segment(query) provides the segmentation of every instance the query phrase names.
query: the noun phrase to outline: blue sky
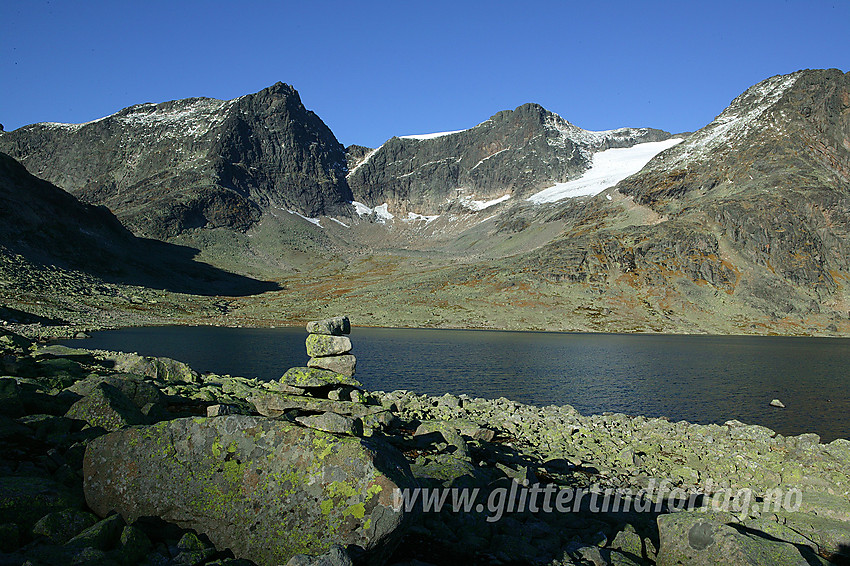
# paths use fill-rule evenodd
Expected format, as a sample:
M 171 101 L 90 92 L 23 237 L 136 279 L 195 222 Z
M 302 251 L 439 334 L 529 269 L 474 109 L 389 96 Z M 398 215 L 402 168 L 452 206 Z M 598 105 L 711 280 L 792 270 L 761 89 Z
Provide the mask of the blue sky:
M 105 116 L 132 104 L 198 96 L 228 99 L 259 90 L 279 80 L 294 85 L 305 104 L 328 124 L 342 143 L 376 147 L 391 136 L 468 128 L 501 110 L 535 101 L 586 130 L 645 125 L 677 132 L 697 129 L 706 124 L 743 90 L 765 78 L 805 68 L 835 67 L 850 71 L 850 1 L 610 2 L 498 1 L 359 2 L 355 0 L 280 2 L 138 2 L 34 1 L 0 1 L 0 122 L 9 130 L 38 121 L 82 122 Z

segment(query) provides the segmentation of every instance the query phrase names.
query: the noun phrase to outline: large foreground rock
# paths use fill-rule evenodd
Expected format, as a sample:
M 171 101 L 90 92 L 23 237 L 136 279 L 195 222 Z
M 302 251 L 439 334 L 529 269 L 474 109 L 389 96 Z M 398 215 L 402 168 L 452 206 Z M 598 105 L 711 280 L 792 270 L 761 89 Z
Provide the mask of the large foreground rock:
M 219 549 L 230 548 L 237 557 L 250 559 L 259 564 L 283 564 L 298 553 L 317 555 L 328 551 L 333 543 L 361 545 L 375 563 L 387 557 L 400 536 L 405 515 L 392 509 L 394 489 L 412 484 L 413 478 L 403 456 L 390 447 L 355 437 L 340 437 L 282 421 L 239 415 L 221 417 L 177 419 L 152 426 L 120 430 L 90 442 L 84 460 L 85 495 L 90 508 L 103 517 L 115 509 L 128 523 L 145 516 L 157 516 L 182 527 L 204 532 Z
M 760 529 L 738 524 L 731 515 L 724 513 L 717 514 L 695 511 L 660 515 L 657 520 L 660 542 L 657 564 L 661 566 L 670 566 L 686 564 L 694 566 L 724 564 L 731 566 L 756 566 L 791 565 L 808 566 L 827 563 L 804 544 L 787 542 Z

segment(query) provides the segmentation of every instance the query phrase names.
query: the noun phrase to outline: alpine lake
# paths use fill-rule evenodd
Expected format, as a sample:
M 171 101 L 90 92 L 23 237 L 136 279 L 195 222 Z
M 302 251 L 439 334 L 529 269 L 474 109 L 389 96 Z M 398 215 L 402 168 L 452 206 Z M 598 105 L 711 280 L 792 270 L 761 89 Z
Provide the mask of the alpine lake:
M 356 377 L 368 391 L 405 389 L 431 395 L 453 394 L 489 398 L 503 397 L 529 405 L 571 405 L 583 414 L 621 413 L 705 424 L 734 420 L 766 426 L 785 436 L 813 432 L 821 436 L 821 442 L 850 437 L 850 339 L 836 338 L 514 332 L 480 330 L 405 329 L 354 327 L 350 336 L 357 361 Z M 69 346 L 133 352 L 177 359 L 200 371 L 276 380 L 290 367 L 307 365 L 304 328 L 141 327 L 97 332 L 90 339 L 61 342 Z M 786 408 L 769 406 L 772 399 L 780 399 Z

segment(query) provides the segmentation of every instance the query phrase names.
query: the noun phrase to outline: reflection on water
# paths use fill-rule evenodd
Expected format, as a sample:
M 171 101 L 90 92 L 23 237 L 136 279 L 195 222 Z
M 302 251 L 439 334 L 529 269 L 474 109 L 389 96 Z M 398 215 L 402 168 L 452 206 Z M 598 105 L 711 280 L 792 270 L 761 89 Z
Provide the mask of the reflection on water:
M 850 339 L 768 337 L 630 335 L 450 330 L 354 328 L 351 336 L 358 362 L 357 378 L 370 390 L 406 389 L 427 394 L 450 393 L 492 398 L 501 396 L 535 405 L 570 404 L 583 413 L 620 412 L 704 423 L 722 423 L 730 419 L 767 426 L 783 434 L 818 433 L 826 441 L 839 437 L 850 438 L 848 387 L 850 383 Z M 100 332 L 84 342 L 65 342 L 76 346 L 130 351 L 177 358 L 200 370 L 276 380 L 289 367 L 307 364 L 303 328 L 245 329 L 206 327 L 157 327 Z M 779 410 L 768 405 L 773 397 L 782 400 L 788 408 Z

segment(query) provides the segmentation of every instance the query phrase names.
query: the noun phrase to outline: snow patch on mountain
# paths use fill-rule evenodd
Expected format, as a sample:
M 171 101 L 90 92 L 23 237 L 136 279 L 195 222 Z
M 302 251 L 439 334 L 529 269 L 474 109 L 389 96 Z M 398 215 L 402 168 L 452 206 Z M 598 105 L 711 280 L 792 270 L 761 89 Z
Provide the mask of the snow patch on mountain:
M 714 150 L 744 137 L 760 125 L 759 118 L 774 105 L 778 102 L 782 95 L 796 83 L 799 73 L 789 75 L 772 77 L 755 85 L 736 98 L 715 120 L 694 134 L 663 162 L 663 166 L 669 168 L 681 166 L 694 159 L 703 159 Z
M 440 215 L 424 215 L 412 212 L 409 212 L 407 217 L 401 220 L 408 223 L 412 222 L 423 221 L 427 224 L 429 224 L 440 217 Z
M 473 200 L 471 196 L 463 196 L 460 200 L 462 205 L 471 210 L 477 212 L 506 201 L 512 197 L 509 193 L 502 196 L 488 201 Z
M 352 205 L 353 205 L 358 216 L 368 216 L 374 214 L 378 223 L 386 223 L 394 218 L 394 215 L 388 211 L 388 203 L 384 203 L 373 208 L 371 208 L 364 204 L 353 200 Z
M 673 138 L 663 141 L 638 144 L 628 148 L 618 148 L 610 149 L 593 154 L 590 168 L 578 179 L 562 183 L 558 183 L 531 196 L 527 200 L 536 204 L 551 203 L 567 198 L 596 195 L 606 189 L 615 185 L 620 181 L 639 171 L 654 157 L 663 151 L 682 142 L 682 138 Z
M 440 132 L 425 134 L 410 135 L 398 136 L 402 139 L 406 139 L 423 140 L 433 139 L 466 131 L 467 130 L 459 130 L 453 131 Z
M 367 163 L 373 155 L 383 147 L 383 144 L 377 148 L 372 150 L 364 156 L 364 157 L 354 168 L 350 170 L 346 176 L 347 177 L 351 175 L 361 167 Z

